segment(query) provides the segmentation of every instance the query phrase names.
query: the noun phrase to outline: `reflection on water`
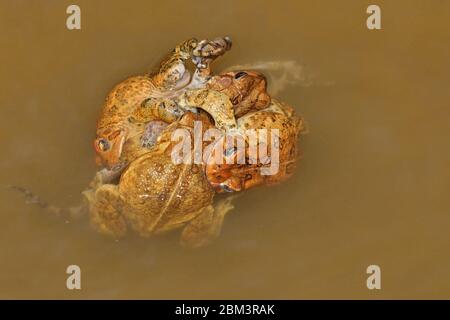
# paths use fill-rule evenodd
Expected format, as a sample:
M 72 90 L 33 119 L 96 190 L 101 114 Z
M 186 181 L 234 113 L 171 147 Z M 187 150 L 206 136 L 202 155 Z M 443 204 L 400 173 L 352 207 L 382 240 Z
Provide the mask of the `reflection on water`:
M 0 160 L 0 182 L 28 187 L 57 205 L 75 205 L 95 169 L 91 143 L 100 106 L 111 87 L 128 76 L 148 70 L 176 43 L 191 36 L 208 37 L 229 34 L 234 40 L 234 48 L 214 66 L 219 71 L 238 65 L 260 67 L 268 74 L 271 93 L 294 106 L 308 121 L 310 132 L 301 143 L 304 155 L 296 175 L 281 186 L 251 190 L 236 200 L 234 211 L 228 216 L 220 240 L 204 250 L 191 251 L 179 248 L 176 233 L 150 240 L 133 236 L 116 243 L 90 231 L 87 221 L 70 225 L 45 214 L 38 208 L 24 204 L 20 195 L 3 190 L 0 194 L 0 219 L 2 227 L 0 247 L 0 298 L 337 298 L 448 297 L 450 283 L 447 254 L 450 244 L 448 233 L 450 201 L 448 195 L 450 176 L 448 139 L 449 123 L 448 60 L 449 32 L 446 23 L 450 6 L 445 1 L 378 1 L 383 11 L 383 31 L 368 31 L 365 27 L 365 4 L 359 1 L 292 1 L 283 3 L 256 1 L 198 2 L 188 5 L 180 1 L 150 3 L 143 0 L 134 2 L 78 1 L 82 11 L 82 31 L 65 30 L 65 4 L 49 1 L 37 3 L 18 1 L 4 3 L 0 15 L 2 39 L 1 112 L 2 156 Z M 374 293 L 365 287 L 366 267 L 372 264 L 381 265 L 383 290 Z M 82 271 L 82 291 L 75 292 L 65 289 L 66 269 L 69 264 L 78 264 Z

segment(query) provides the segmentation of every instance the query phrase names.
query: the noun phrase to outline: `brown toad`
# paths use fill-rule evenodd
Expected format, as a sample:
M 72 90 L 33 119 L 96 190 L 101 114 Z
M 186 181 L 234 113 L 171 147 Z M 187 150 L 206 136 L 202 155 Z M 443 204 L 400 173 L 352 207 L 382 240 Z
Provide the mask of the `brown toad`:
M 145 237 L 163 233 L 173 229 L 182 228 L 181 243 L 190 247 L 198 247 L 207 244 L 217 237 L 220 231 L 224 216 L 232 207 L 231 198 L 221 199 L 213 206 L 214 191 L 206 178 L 204 164 L 186 163 L 176 164 L 172 161 L 171 152 L 175 143 L 171 139 L 171 135 L 176 129 L 183 128 L 192 132 L 193 121 L 201 121 L 206 129 L 212 126 L 209 117 L 204 114 L 195 114 L 187 112 L 177 121 L 168 126 L 158 138 L 158 142 L 151 150 L 132 161 L 122 174 L 117 184 L 106 183 L 101 171 L 91 189 L 82 192 L 88 200 L 91 224 L 98 232 L 119 238 L 125 235 L 130 228 Z
M 97 123 L 97 132 L 94 147 L 97 154 L 97 162 L 110 168 L 127 163 L 136 156 L 133 152 L 137 149 L 133 146 L 125 146 L 129 139 L 131 144 L 135 143 L 137 132 L 141 132 L 141 126 L 146 125 L 138 115 L 132 115 L 143 103 L 150 110 L 153 119 L 160 119 L 169 122 L 175 121 L 182 113 L 171 100 L 187 90 L 204 87 L 206 82 L 210 77 L 210 63 L 215 59 L 223 54 L 231 48 L 231 40 L 227 37 L 215 39 L 211 41 L 205 40 L 199 41 L 193 38 L 185 41 L 175 48 L 171 54 L 160 64 L 159 70 L 155 73 L 131 77 L 114 87 L 107 97 Z M 190 58 L 197 67 L 192 77 L 186 65 Z

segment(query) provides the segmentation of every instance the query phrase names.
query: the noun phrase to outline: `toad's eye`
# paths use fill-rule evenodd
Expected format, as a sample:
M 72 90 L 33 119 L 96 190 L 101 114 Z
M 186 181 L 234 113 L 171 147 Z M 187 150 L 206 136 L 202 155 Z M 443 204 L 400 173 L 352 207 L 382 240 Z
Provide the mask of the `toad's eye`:
M 247 73 L 242 71 L 240 72 L 239 72 L 235 75 L 235 79 L 238 79 L 247 75 Z
M 110 146 L 109 142 L 106 139 L 102 138 L 100 139 L 99 139 L 97 143 L 99 150 L 104 151 L 105 151 L 109 150 Z

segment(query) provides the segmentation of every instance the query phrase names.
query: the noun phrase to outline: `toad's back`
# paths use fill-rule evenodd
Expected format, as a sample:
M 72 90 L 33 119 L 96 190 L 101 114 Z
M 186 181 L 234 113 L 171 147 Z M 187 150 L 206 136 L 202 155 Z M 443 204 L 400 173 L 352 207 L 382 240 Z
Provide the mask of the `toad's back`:
M 169 153 L 150 152 L 135 160 L 123 175 L 119 187 L 120 196 L 126 204 L 123 213 L 136 231 L 144 236 L 156 233 L 160 233 L 177 227 L 197 216 L 204 208 L 211 204 L 214 193 L 205 176 L 203 166 L 194 164 L 173 164 Z

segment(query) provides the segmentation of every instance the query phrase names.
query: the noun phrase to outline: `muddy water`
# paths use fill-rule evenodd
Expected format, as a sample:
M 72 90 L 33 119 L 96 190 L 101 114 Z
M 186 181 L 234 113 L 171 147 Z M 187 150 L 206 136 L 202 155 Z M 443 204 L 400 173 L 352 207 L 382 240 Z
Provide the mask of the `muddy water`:
M 450 242 L 448 231 L 450 226 L 449 111 L 449 3 L 444 1 L 376 1 L 382 8 L 382 31 L 368 31 L 365 25 L 367 3 L 359 1 L 290 1 L 280 2 L 246 1 L 194 1 L 77 1 L 82 11 L 82 31 L 68 31 L 65 27 L 67 1 L 3 1 L 0 16 L 1 61 L 0 124 L 1 142 L 0 183 L 26 186 L 57 205 L 74 205 L 95 170 L 91 145 L 95 120 L 106 93 L 115 84 L 128 76 L 147 70 L 178 42 L 191 36 L 210 37 L 228 34 L 234 39 L 234 49 L 216 65 L 216 70 L 259 61 L 292 61 L 303 67 L 299 78 L 276 94 L 279 98 L 292 104 L 308 121 L 310 133 L 301 143 L 305 156 L 295 177 L 280 186 L 251 190 L 236 201 L 236 208 L 227 218 L 221 238 L 211 247 L 196 251 L 182 250 L 177 243 L 177 233 L 148 241 L 133 236 L 117 243 L 102 237 L 89 230 L 87 222 L 67 224 L 25 203 L 19 195 L 5 190 L 0 191 L 0 298 L 432 298 L 450 298 Z M 370 292 L 366 287 L 366 267 L 373 264 L 380 265 L 382 272 L 382 290 Z M 66 290 L 66 266 L 78 264 L 82 271 L 82 291 Z

